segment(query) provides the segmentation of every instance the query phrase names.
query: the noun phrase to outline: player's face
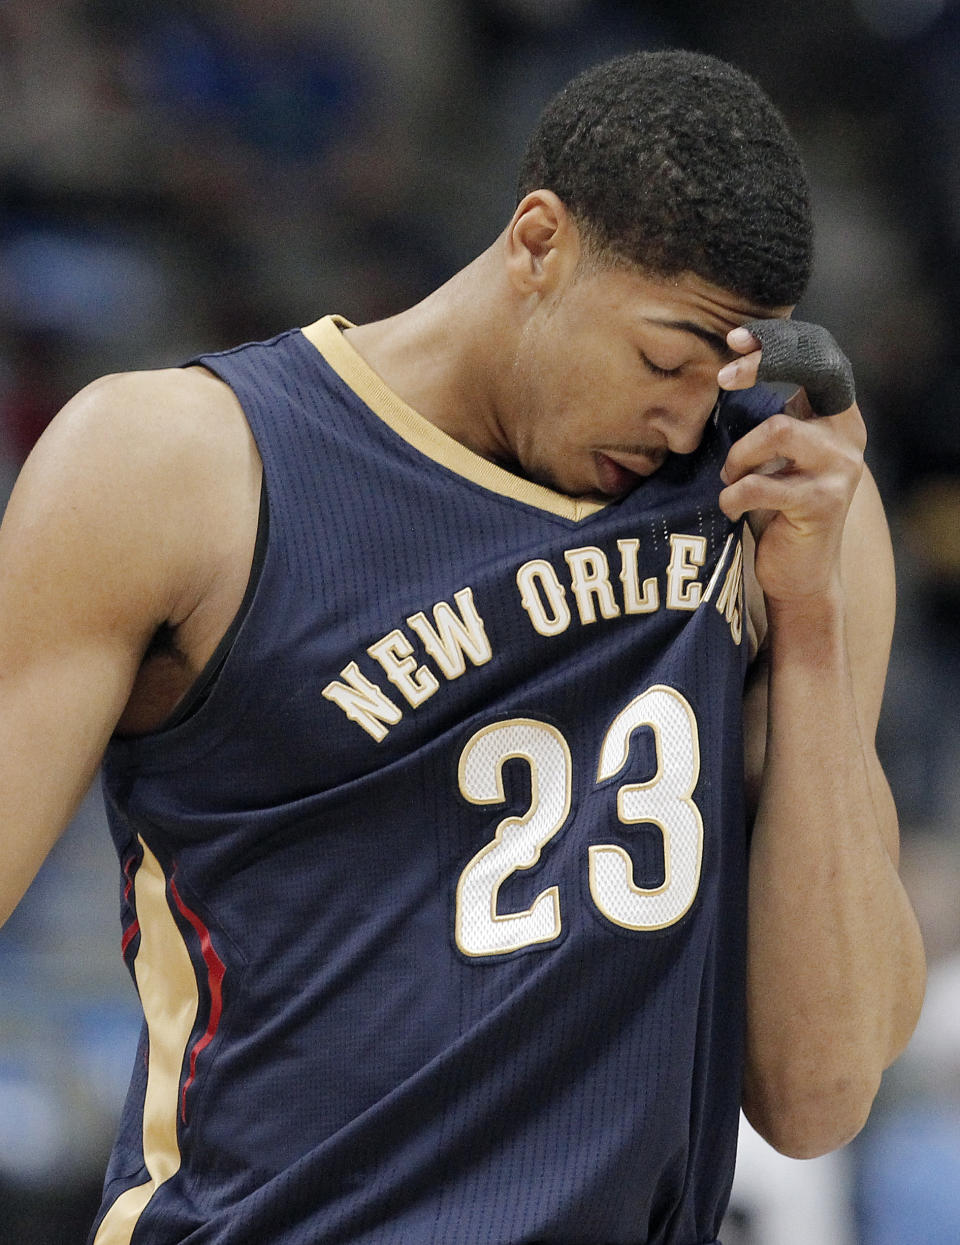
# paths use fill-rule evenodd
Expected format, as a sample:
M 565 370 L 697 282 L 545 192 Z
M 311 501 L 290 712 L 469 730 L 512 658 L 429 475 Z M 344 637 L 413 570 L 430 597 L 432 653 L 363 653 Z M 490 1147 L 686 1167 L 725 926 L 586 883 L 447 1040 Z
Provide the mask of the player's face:
M 745 300 L 689 274 L 675 280 L 655 280 L 628 269 L 579 270 L 572 281 L 543 299 L 523 325 L 509 377 L 507 425 L 519 469 L 528 477 L 571 495 L 621 496 L 657 469 L 670 452 L 684 454 L 696 449 L 719 396 L 717 370 L 736 355 L 725 343 L 726 333 L 751 318 L 789 313 L 787 308 L 762 312 Z

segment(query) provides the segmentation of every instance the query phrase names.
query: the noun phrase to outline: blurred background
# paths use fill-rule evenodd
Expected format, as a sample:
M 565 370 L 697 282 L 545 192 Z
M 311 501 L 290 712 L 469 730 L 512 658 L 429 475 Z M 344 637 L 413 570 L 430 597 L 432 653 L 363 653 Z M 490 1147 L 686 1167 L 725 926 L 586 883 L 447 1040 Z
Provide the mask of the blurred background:
M 868 456 L 890 510 L 902 599 L 880 744 L 903 821 L 905 877 L 923 923 L 932 973 L 923 1018 L 908 1052 L 888 1074 L 869 1125 L 844 1153 L 807 1164 L 780 1159 L 746 1129 L 724 1245 L 956 1245 L 960 1240 L 960 608 L 960 298 L 960 4 L 955 0 L 739 0 L 365 0 L 152 0 L 0 0 L 0 502 L 44 424 L 73 392 L 104 371 L 158 367 L 340 312 L 355 322 L 385 316 L 417 300 L 491 242 L 512 213 L 514 169 L 525 137 L 545 99 L 581 67 L 637 47 L 683 46 L 718 53 L 753 73 L 782 108 L 799 139 L 812 177 L 818 228 L 816 277 L 797 315 L 828 324 L 852 358 L 871 435 Z M 139 1008 L 119 956 L 118 875 L 95 790 L 0 937 L 0 1245 L 81 1245 L 91 1221 L 135 1046 Z

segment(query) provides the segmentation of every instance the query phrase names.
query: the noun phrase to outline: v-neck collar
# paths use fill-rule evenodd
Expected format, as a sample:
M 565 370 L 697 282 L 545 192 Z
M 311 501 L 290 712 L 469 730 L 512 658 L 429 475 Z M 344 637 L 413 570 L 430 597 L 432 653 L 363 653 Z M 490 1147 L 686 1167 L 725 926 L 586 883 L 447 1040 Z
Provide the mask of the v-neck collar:
M 348 320 L 336 315 L 329 315 L 302 329 L 303 335 L 323 356 L 340 377 L 366 405 L 398 435 L 422 454 L 464 478 L 490 491 L 572 521 L 581 521 L 603 509 L 611 503 L 570 496 L 518 476 L 470 449 L 425 418 L 393 392 L 346 339 L 342 330 L 353 326 Z

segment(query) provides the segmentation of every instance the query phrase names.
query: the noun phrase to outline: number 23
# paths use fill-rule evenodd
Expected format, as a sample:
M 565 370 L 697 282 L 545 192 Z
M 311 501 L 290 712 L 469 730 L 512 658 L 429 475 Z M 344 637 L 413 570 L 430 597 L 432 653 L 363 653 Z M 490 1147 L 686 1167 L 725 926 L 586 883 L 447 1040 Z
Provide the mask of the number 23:
M 472 736 L 461 754 L 458 773 L 460 790 L 470 803 L 495 805 L 505 802 L 502 774 L 505 761 L 519 757 L 530 766 L 531 804 L 523 815 L 504 818 L 497 826 L 492 840 L 477 852 L 461 872 L 456 893 L 455 935 L 458 948 L 470 957 L 498 955 L 557 939 L 562 931 L 559 886 L 548 886 L 524 912 L 498 912 L 498 890 L 513 873 L 536 865 L 543 849 L 565 825 L 571 809 L 573 765 L 569 746 L 557 728 L 536 719 L 516 718 L 483 727 Z M 600 749 L 597 783 L 616 777 L 627 764 L 632 733 L 641 726 L 653 728 L 658 768 L 647 782 L 621 785 L 617 793 L 617 816 L 624 825 L 654 824 L 662 833 L 665 876 L 662 885 L 645 889 L 634 884 L 631 857 L 618 845 L 591 845 L 588 849 L 589 890 L 595 906 L 612 923 L 631 930 L 654 930 L 676 923 L 690 908 L 699 887 L 703 840 L 702 817 L 692 798 L 700 772 L 698 726 L 690 703 L 675 689 L 657 684 L 631 700 L 610 724 Z

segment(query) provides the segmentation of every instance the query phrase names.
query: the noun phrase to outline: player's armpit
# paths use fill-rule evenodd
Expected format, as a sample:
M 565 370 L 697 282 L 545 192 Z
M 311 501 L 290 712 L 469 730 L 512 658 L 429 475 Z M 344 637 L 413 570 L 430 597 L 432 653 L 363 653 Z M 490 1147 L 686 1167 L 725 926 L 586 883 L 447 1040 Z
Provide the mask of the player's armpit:
M 216 454 L 217 438 L 199 417 L 205 401 L 197 374 L 162 372 L 111 377 L 95 383 L 70 402 L 46 431 L 20 474 L 0 529 L 0 850 L 5 865 L 0 876 L 0 921 L 12 911 L 88 787 L 132 688 L 144 652 L 159 623 L 185 615 L 202 597 L 210 563 L 198 534 L 216 530 L 215 493 L 206 495 L 225 456 Z

